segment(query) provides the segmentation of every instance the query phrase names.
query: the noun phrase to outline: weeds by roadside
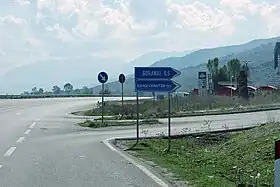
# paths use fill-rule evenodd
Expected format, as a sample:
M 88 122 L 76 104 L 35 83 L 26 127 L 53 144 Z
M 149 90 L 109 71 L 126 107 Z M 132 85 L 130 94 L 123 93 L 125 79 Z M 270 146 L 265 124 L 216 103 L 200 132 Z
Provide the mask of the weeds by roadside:
M 167 146 L 167 141 L 163 132 L 157 134 L 163 138 L 141 140 L 138 145 L 136 151 L 130 152 L 134 155 L 155 163 L 160 167 L 167 168 L 169 172 L 173 173 L 172 178 L 180 179 L 182 181 L 187 181 L 192 186 L 221 187 L 219 186 L 235 187 L 239 184 L 245 183 L 248 184 L 252 183 L 258 186 L 268 187 L 273 185 L 274 148 L 274 141 L 280 137 L 280 123 L 270 123 L 259 126 L 253 129 L 241 132 L 229 133 L 211 134 L 212 129 L 210 121 L 206 121 L 202 126 L 202 130 L 206 132 L 203 136 L 193 137 L 192 136 L 179 139 L 172 139 L 171 149 L 169 153 L 164 152 Z M 195 130 L 186 128 L 181 131 L 187 134 Z M 127 145 L 135 143 L 133 142 L 126 142 Z M 227 124 L 222 127 L 228 129 Z
M 79 125 L 82 127 L 99 128 L 111 127 L 124 126 L 131 126 L 136 125 L 136 121 L 110 121 L 110 120 L 102 122 L 101 120 L 87 120 L 83 122 L 78 124 Z M 162 124 L 156 119 L 145 119 L 147 120 L 142 120 L 138 123 L 141 125 L 147 125 Z

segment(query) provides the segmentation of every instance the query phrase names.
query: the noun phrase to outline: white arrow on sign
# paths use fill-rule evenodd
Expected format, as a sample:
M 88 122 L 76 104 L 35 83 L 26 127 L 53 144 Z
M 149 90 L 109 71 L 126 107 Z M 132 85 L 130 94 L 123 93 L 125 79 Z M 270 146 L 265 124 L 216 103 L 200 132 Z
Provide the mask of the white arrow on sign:
M 102 81 L 106 81 L 106 77 L 104 75 L 103 77 L 101 73 L 100 76 L 102 80 Z

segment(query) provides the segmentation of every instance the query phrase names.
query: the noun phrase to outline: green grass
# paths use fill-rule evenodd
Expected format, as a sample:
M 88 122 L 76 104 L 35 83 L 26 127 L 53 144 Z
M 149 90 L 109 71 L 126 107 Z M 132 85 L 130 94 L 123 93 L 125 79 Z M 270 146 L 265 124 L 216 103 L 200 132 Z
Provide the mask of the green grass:
M 199 139 L 190 137 L 188 138 L 172 140 L 171 148 L 172 148 L 170 153 L 166 153 L 167 141 L 162 139 L 146 140 L 141 140 L 140 144 L 137 145 L 137 149 L 131 153 L 146 160 L 152 161 L 158 165 L 167 169 L 178 177 L 181 181 L 188 181 L 192 186 L 203 187 L 218 187 L 222 186 L 229 187 L 235 187 L 240 183 L 244 182 L 249 183 L 250 179 L 250 176 L 256 176 L 260 172 L 259 186 L 273 186 L 274 151 L 274 143 L 276 139 L 280 139 L 280 126 L 279 122 L 274 124 L 269 124 L 246 131 L 220 136 L 218 137 L 213 135 L 208 137 L 204 137 Z M 127 144 L 132 145 L 134 142 L 130 141 L 125 143 Z
M 272 96 L 268 96 L 264 97 L 259 96 L 249 101 L 245 101 L 241 99 L 237 98 L 231 99 L 233 98 L 219 96 L 199 97 L 195 97 L 191 96 L 186 98 L 176 97 L 172 98 L 171 105 L 171 117 L 186 117 L 190 116 L 211 115 L 223 114 L 238 113 L 250 112 L 267 110 L 274 109 L 279 109 L 279 106 L 261 106 L 264 104 L 271 104 L 279 100 L 272 99 Z M 162 101 L 158 101 L 148 100 L 141 101 L 139 107 L 140 119 L 163 118 L 168 117 L 168 113 L 167 109 L 168 103 L 166 99 Z M 120 113 L 124 113 L 121 119 L 136 119 L 136 105 L 135 101 L 124 102 L 124 109 L 121 105 L 121 102 L 117 101 L 107 101 L 104 107 L 104 116 L 112 116 L 117 119 L 120 119 Z M 94 116 L 101 116 L 101 110 L 100 106 L 90 110 L 77 112 L 77 115 Z M 242 104 L 243 108 L 238 107 Z M 204 110 L 203 112 L 200 110 Z
M 85 120 L 87 121 L 77 124 L 80 125 L 82 127 L 99 128 L 107 127 L 112 126 L 131 126 L 136 125 L 136 121 L 107 121 L 105 120 L 103 124 L 101 120 L 93 120 L 95 121 L 89 120 Z M 149 125 L 160 124 L 160 122 L 156 119 L 146 119 L 148 120 L 143 120 L 139 122 L 139 125 Z

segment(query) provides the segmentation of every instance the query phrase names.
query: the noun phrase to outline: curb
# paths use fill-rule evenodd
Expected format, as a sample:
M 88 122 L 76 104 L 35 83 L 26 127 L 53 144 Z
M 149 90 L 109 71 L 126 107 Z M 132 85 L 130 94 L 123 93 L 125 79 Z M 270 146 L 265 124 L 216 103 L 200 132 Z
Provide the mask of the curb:
M 193 117 L 200 116 L 206 116 L 221 115 L 236 114 L 247 113 L 262 112 L 269 111 L 280 110 L 280 106 L 276 107 L 268 108 L 259 108 L 246 110 L 234 111 L 228 111 L 217 113 L 207 113 L 195 114 L 191 114 L 187 116 L 175 116 L 171 118 Z M 165 118 L 158 118 L 161 119 L 167 119 Z
M 135 157 L 126 155 L 124 152 L 115 147 L 113 142 L 114 142 L 119 138 L 115 137 L 117 138 L 111 138 L 104 140 L 103 141 L 104 144 L 113 151 L 117 153 L 129 162 L 139 169 L 145 174 L 158 184 L 161 187 L 171 187 L 171 185 L 166 182 L 165 181 L 161 179 L 148 169 L 148 168 L 141 164 L 140 163 Z
M 252 126 L 240 128 L 234 128 L 226 130 L 218 129 L 212 131 L 206 132 L 194 132 L 183 134 L 175 135 L 171 135 L 171 139 L 174 139 L 186 137 L 200 137 L 205 135 L 209 133 L 212 134 L 228 133 L 244 131 L 252 129 L 257 127 L 259 125 L 254 125 L 256 126 Z M 168 139 L 168 136 L 150 136 L 146 137 L 139 137 L 139 140 L 159 139 Z M 112 141 L 127 140 L 127 141 L 136 140 L 136 138 L 134 137 L 127 137 L 125 138 L 115 138 L 111 139 Z

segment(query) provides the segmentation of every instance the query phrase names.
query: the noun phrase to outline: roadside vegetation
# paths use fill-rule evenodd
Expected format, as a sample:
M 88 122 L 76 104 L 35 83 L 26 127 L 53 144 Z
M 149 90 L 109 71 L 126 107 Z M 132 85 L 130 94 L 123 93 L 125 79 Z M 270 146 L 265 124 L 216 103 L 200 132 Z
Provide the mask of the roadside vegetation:
M 234 98 L 223 96 L 212 96 L 204 97 L 192 96 L 192 95 L 184 97 L 176 96 L 176 95 L 172 97 L 171 106 L 171 117 L 183 117 L 192 116 L 207 115 L 226 114 L 248 112 L 261 111 L 275 109 L 280 109 L 280 95 L 276 93 L 267 93 L 264 95 L 257 95 L 252 100 L 246 101 L 240 98 L 234 97 Z M 110 119 L 136 119 L 136 101 L 124 101 L 124 108 L 122 109 L 121 101 L 109 101 L 105 102 L 104 109 L 104 116 L 111 116 Z M 164 118 L 168 116 L 168 103 L 167 99 L 159 100 L 152 100 L 144 100 L 140 101 L 139 111 L 139 115 L 140 119 L 149 119 Z M 72 113 L 77 115 L 94 116 L 101 116 L 101 103 L 98 103 L 96 108 L 89 110 Z M 275 105 L 275 103 L 279 103 L 279 105 Z
M 213 134 L 207 133 L 201 136 L 191 136 L 178 139 L 172 139 L 170 152 L 166 152 L 167 144 L 168 140 L 163 138 L 140 140 L 139 144 L 134 149 L 128 152 L 146 161 L 153 166 L 161 169 L 162 174 L 166 176 L 172 181 L 178 184 L 178 181 L 184 182 L 189 186 L 206 187 L 235 187 L 239 184 L 249 184 L 252 182 L 258 186 L 266 187 L 273 186 L 274 152 L 274 141 L 280 138 L 280 123 L 269 123 L 257 127 L 253 129 L 239 132 L 231 133 Z M 117 140 L 116 145 L 123 148 L 127 148 L 133 145 L 136 141 L 131 141 Z
M 78 124 L 83 127 L 98 128 L 111 127 L 116 126 L 114 127 L 121 126 L 131 126 L 136 125 L 136 121 L 135 120 L 131 121 L 114 121 L 106 120 L 102 123 L 101 119 L 96 119 L 98 120 L 87 120 L 84 122 Z M 145 119 L 147 120 L 143 120 L 139 121 L 139 125 L 150 125 L 161 124 L 158 120 L 154 119 Z

